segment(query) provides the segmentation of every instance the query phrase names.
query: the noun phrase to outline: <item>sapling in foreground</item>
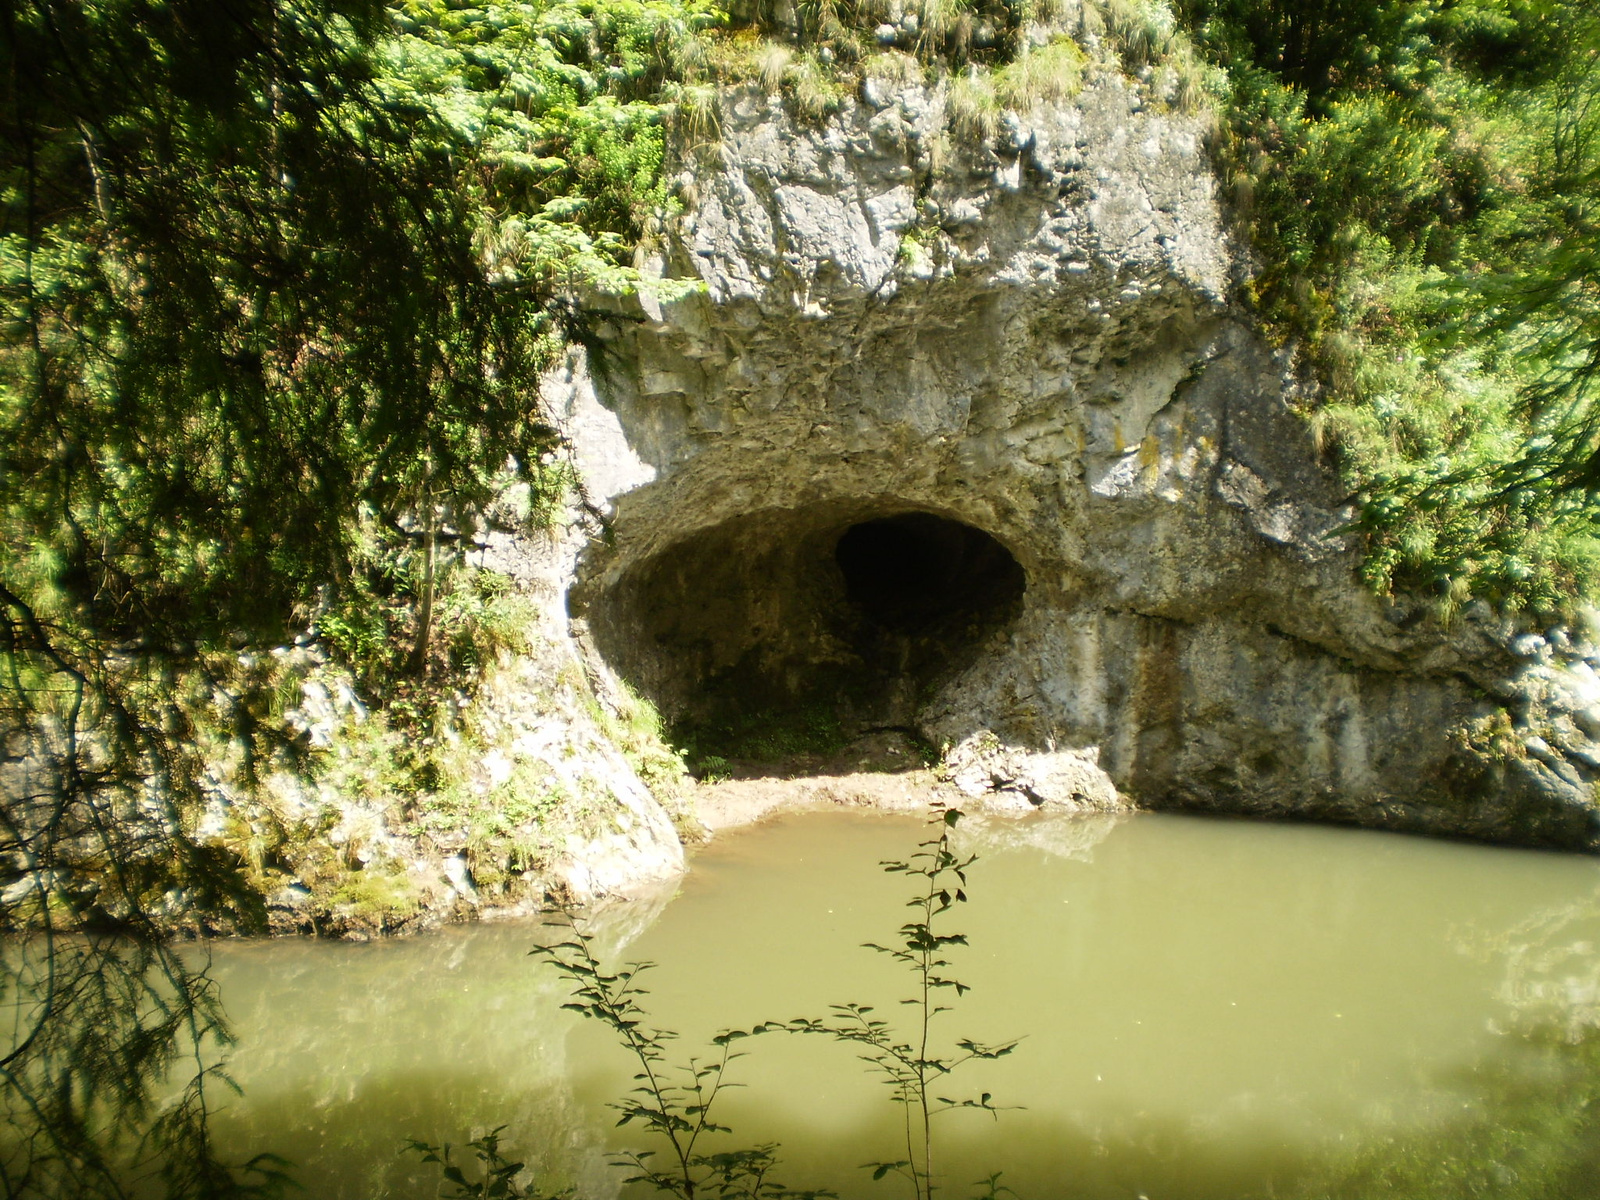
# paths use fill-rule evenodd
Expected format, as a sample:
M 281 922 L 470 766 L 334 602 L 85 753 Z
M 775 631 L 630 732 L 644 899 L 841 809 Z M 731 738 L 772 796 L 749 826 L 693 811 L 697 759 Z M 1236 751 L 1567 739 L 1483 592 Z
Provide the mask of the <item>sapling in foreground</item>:
M 937 835 L 923 841 L 908 859 L 882 862 L 883 870 L 921 880 L 907 905 L 916 917 L 901 926 L 897 945 L 864 944 L 904 966 L 913 978 L 913 995 L 900 1001 L 914 1014 L 906 1031 L 877 1015 L 874 1007 L 853 1002 L 833 1005 L 829 1018 L 795 1020 L 758 1027 L 758 1031 L 781 1029 L 796 1033 L 821 1034 L 852 1045 L 892 1091 L 904 1117 L 905 1158 L 868 1163 L 875 1180 L 896 1174 L 909 1182 L 915 1200 L 929 1200 L 936 1192 L 934 1117 L 954 1109 L 979 1109 L 995 1115 L 991 1093 L 959 1098 L 944 1095 L 952 1073 L 972 1061 L 996 1059 L 1012 1053 L 1017 1041 L 986 1045 L 963 1037 L 941 1053 L 934 1039 L 934 1021 L 952 1009 L 939 1001 L 944 996 L 961 997 L 970 987 L 950 974 L 949 949 L 968 944 L 965 934 L 947 931 L 944 918 L 956 904 L 966 902 L 966 873 L 976 856 L 958 854 L 952 843 L 952 831 L 962 815 L 958 809 L 938 809 Z M 1007 1192 L 995 1174 L 978 1184 L 986 1198 Z
M 897 1176 L 909 1183 L 914 1200 L 931 1200 L 936 1191 L 934 1117 L 957 1108 L 998 1113 L 988 1091 L 975 1098 L 948 1096 L 951 1075 L 968 1063 L 1007 1056 L 1018 1043 L 984 1044 L 962 1037 L 941 1051 L 934 1036 L 936 1020 L 952 1009 L 940 999 L 964 994 L 969 986 L 950 975 L 949 949 L 966 945 L 966 935 L 946 930 L 947 913 L 966 900 L 966 872 L 976 858 L 955 851 L 951 834 L 962 814 L 956 809 L 939 809 L 936 834 L 920 843 L 909 859 L 882 862 L 883 870 L 919 880 L 907 904 L 915 917 L 900 927 L 895 945 L 865 944 L 903 966 L 911 974 L 914 993 L 900 1002 L 914 1012 L 907 1032 L 897 1029 L 865 1003 L 832 1005 L 830 1017 L 763 1022 L 749 1030 L 726 1030 L 713 1038 L 709 1057 L 672 1063 L 664 1048 L 677 1034 L 651 1025 L 639 979 L 654 964 L 636 961 L 607 973 L 580 925 L 569 917 L 570 938 L 530 952 L 547 961 L 573 984 L 572 999 L 562 1007 L 606 1025 L 637 1063 L 633 1087 L 613 1106 L 621 1115 L 618 1125 L 634 1124 L 651 1134 L 661 1149 L 625 1153 L 614 1161 L 632 1171 L 626 1181 L 683 1200 L 821 1200 L 834 1192 L 790 1189 L 772 1178 L 776 1165 L 775 1145 L 708 1153 L 704 1139 L 732 1131 L 711 1117 L 733 1061 L 741 1056 L 733 1044 L 753 1035 L 776 1032 L 820 1034 L 851 1045 L 890 1088 L 904 1118 L 904 1157 L 867 1163 L 874 1181 Z M 497 1131 L 469 1145 L 476 1153 L 483 1178 L 471 1181 L 450 1158 L 449 1150 L 414 1141 L 410 1147 L 440 1165 L 457 1198 L 547 1200 L 548 1194 L 516 1183 L 521 1166 L 498 1155 Z M 1013 1195 L 996 1173 L 977 1183 L 977 1200 Z

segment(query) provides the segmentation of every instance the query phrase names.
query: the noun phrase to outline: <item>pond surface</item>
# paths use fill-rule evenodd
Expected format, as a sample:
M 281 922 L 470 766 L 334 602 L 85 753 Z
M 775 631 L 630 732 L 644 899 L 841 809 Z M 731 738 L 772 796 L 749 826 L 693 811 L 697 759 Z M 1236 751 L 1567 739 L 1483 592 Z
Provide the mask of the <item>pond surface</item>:
M 992 1094 L 1003 1113 L 953 1112 L 939 1118 L 940 1167 L 957 1195 L 997 1169 L 1021 1196 L 1180 1200 L 1288 1194 L 1373 1140 L 1427 1138 L 1504 1104 L 1507 1091 L 1544 1106 L 1575 1070 L 1559 1039 L 1533 1043 L 1518 1032 L 1533 1025 L 1571 1031 L 1593 1023 L 1600 1008 L 1600 866 L 1591 858 L 1458 844 L 1343 829 L 1142 815 L 962 822 L 964 845 L 981 856 L 951 923 L 971 944 L 952 951 L 953 973 L 973 989 L 934 1023 L 936 1041 L 1023 1039 L 1013 1055 L 960 1072 L 940 1095 Z M 221 1116 L 218 1133 L 239 1158 L 269 1148 L 293 1160 L 310 1197 L 435 1196 L 436 1173 L 401 1153 L 405 1138 L 459 1142 L 493 1127 L 549 1181 L 597 1197 L 620 1194 L 607 1152 L 631 1144 L 605 1105 L 626 1091 L 634 1068 L 601 1028 L 560 1010 L 567 985 L 526 950 L 559 932 L 507 922 L 370 946 L 292 942 L 217 945 L 214 970 L 241 1038 L 231 1068 L 244 1093 Z M 658 1023 L 681 1033 L 671 1052 L 702 1057 L 713 1033 L 770 1019 L 826 1015 L 829 1004 L 860 1000 L 910 1030 L 911 977 L 860 943 L 892 941 L 914 880 L 881 871 L 879 860 L 906 857 L 928 827 L 908 818 L 835 811 L 792 816 L 722 837 L 700 851 L 676 896 L 604 914 L 593 930 L 611 961 L 651 960 L 649 1006 Z M 784 1182 L 857 1196 L 903 1194 L 891 1180 L 873 1186 L 858 1164 L 903 1156 L 898 1110 L 848 1046 L 780 1034 L 745 1041 L 717 1114 L 739 1145 L 779 1141 Z

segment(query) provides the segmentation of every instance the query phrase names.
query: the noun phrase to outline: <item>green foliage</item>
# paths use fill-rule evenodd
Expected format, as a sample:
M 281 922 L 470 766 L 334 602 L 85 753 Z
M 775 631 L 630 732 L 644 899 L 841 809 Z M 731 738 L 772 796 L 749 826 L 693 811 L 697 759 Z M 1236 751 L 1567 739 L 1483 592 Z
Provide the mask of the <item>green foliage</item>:
M 710 0 L 583 0 L 563 2 L 462 4 L 448 0 L 402 0 L 396 6 L 403 35 L 385 46 L 384 88 L 397 102 L 435 109 L 475 151 L 474 167 L 462 178 L 466 193 L 481 212 L 480 243 L 492 272 L 518 280 L 625 290 L 638 282 L 630 268 L 632 251 L 671 200 L 661 177 L 665 121 L 698 75 L 705 52 L 701 34 L 724 20 Z
M 1600 16 L 1593 16 L 1573 30 L 1576 50 L 1560 76 L 1526 100 L 1519 116 L 1541 134 L 1525 150 L 1524 192 L 1486 223 L 1481 265 L 1465 278 L 1452 280 L 1441 341 L 1452 346 L 1478 347 L 1491 361 L 1520 363 L 1521 397 L 1535 433 L 1519 456 L 1500 469 L 1495 480 L 1508 491 L 1533 494 L 1545 483 L 1593 498 L 1600 489 L 1600 248 L 1600 52 Z
M 1377 0 L 1363 4 L 1345 0 L 1309 0 L 1305 3 L 1239 0 L 1177 0 L 1176 11 L 1230 64 L 1257 66 L 1269 70 L 1285 85 L 1307 98 L 1315 110 L 1334 94 L 1350 90 L 1376 89 L 1387 92 L 1412 92 L 1427 84 L 1442 65 L 1435 53 L 1443 23 L 1434 19 L 1453 6 L 1433 0 Z M 1484 9 L 1489 5 L 1470 4 L 1463 7 Z
M 698 777 L 705 782 L 718 782 L 732 779 L 732 769 L 727 759 L 716 755 L 707 755 L 699 759 L 697 766 Z
M 798 114 L 806 120 L 820 121 L 840 108 L 847 95 L 845 87 L 828 66 L 813 55 L 807 54 L 798 57 L 789 64 L 782 77 L 782 85 Z
M 342 11 L 286 2 L 256 14 L 258 24 L 185 13 L 182 20 L 150 20 L 132 0 L 84 8 L 29 5 L 12 44 L 20 83 L 5 163 L 6 221 L 0 268 L 10 346 L 0 361 L 6 431 L 8 569 L 23 566 L 17 543 L 25 530 L 52 553 L 47 577 L 27 579 L 39 616 L 68 621 L 99 638 L 189 645 L 218 629 L 281 634 L 318 587 L 348 574 L 362 510 L 390 519 L 412 506 L 422 485 L 462 502 L 481 498 L 508 457 L 532 466 L 549 439 L 522 402 L 548 352 L 531 328 L 526 303 L 486 279 L 472 246 L 477 215 L 458 185 L 457 155 L 471 150 L 427 111 L 393 101 L 370 78 L 375 66 Z M 172 61 L 198 72 L 173 81 Z M 71 69 L 64 60 L 92 64 L 97 75 Z M 216 60 L 201 76 L 198 55 Z M 375 12 L 354 11 L 370 29 Z
M 1596 154 L 1595 55 L 1600 49 L 1600 24 L 1585 6 L 1558 0 L 1390 0 L 1382 5 L 1331 0 L 1305 4 L 1183 0 L 1177 11 L 1210 55 L 1229 70 L 1230 114 L 1216 151 L 1240 223 L 1254 243 L 1259 268 L 1246 296 L 1283 337 L 1301 344 L 1324 392 L 1313 421 L 1338 455 L 1360 509 L 1356 526 L 1366 537 L 1366 577 L 1378 591 L 1401 588 L 1433 596 L 1446 617 L 1474 596 L 1506 608 L 1559 610 L 1600 581 L 1595 524 L 1600 426 L 1592 413 L 1600 350 L 1600 320 L 1592 296 L 1600 158 Z
M 993 79 L 985 74 L 976 73 L 958 78 L 951 83 L 947 100 L 947 113 L 951 130 L 959 139 L 982 143 L 992 139 L 996 131 L 1002 107 Z
M 1037 103 L 1070 100 L 1081 90 L 1088 58 L 1077 42 L 1061 36 L 1044 46 L 1018 56 L 1015 60 L 988 71 L 973 70 L 950 79 L 946 103 L 949 125 L 958 138 L 983 142 L 993 139 L 1001 112 L 1009 109 L 1025 111 Z
M 708 1062 L 691 1058 L 682 1064 L 669 1063 L 665 1047 L 678 1036 L 672 1031 L 654 1027 L 639 1000 L 648 993 L 637 980 L 652 964 L 632 963 L 611 974 L 604 971 L 587 936 L 574 924 L 571 939 L 531 952 L 551 963 L 573 986 L 573 999 L 562 1007 L 608 1026 L 639 1066 L 635 1087 L 613 1106 L 621 1115 L 618 1125 L 636 1124 L 666 1149 L 625 1154 L 616 1164 L 634 1172 L 625 1182 L 646 1185 L 658 1193 L 692 1200 L 696 1195 L 726 1200 L 819 1200 L 832 1192 L 790 1190 L 770 1177 L 776 1166 L 775 1148 L 769 1145 L 740 1150 L 709 1152 L 699 1148 L 708 1136 L 732 1132 L 711 1119 L 731 1061 L 743 1056 L 731 1048 L 751 1033 L 725 1030 L 713 1039 L 713 1056 Z
M 693 806 L 685 790 L 688 774 L 682 752 L 675 749 L 670 742 L 660 713 L 650 701 L 623 682 L 612 697 L 612 704 L 603 704 L 590 696 L 590 713 L 611 743 L 619 748 L 639 778 L 671 815 L 682 837 L 694 841 L 705 833 L 692 813 Z
M 994 71 L 996 96 L 1005 106 L 1025 111 L 1040 102 L 1061 102 L 1073 99 L 1082 88 L 1087 56 L 1077 42 L 1069 38 L 1059 37 Z
M 543 868 L 562 846 L 566 830 L 583 819 L 586 796 L 576 795 L 542 763 L 519 758 L 500 782 L 491 787 L 475 775 L 483 747 L 480 733 L 443 703 L 430 712 L 411 710 L 402 702 L 342 733 L 335 752 L 319 765 L 322 780 L 345 796 L 361 795 L 366 787 L 374 792 L 367 799 L 390 827 L 446 853 L 462 852 L 478 888 L 492 895 L 504 895 L 516 887 L 517 877 Z M 390 898 L 395 889 L 387 886 L 369 898 L 376 902 L 356 915 L 384 916 L 398 923 L 417 910 L 409 887 Z M 335 872 L 334 883 L 339 889 L 367 887 L 360 880 L 372 873 L 370 868 L 352 876 L 346 868 Z M 316 851 L 314 842 L 302 851 L 301 875 L 306 874 L 306 854 Z
M 737 759 L 770 763 L 805 755 L 830 755 L 845 748 L 852 736 L 841 721 L 838 703 L 829 699 L 810 702 L 755 708 L 728 706 L 718 717 L 680 721 L 671 729 L 672 742 L 682 747 L 693 772 L 703 775 L 707 761 Z
M 336 659 L 351 667 L 361 676 L 390 665 L 387 660 L 393 645 L 391 633 L 392 615 L 375 609 L 371 604 L 355 599 L 340 604 L 317 618 L 317 632 Z
M 966 873 L 976 857 L 956 854 L 950 836 L 962 813 L 951 808 L 937 812 L 937 835 L 923 842 L 907 860 L 883 862 L 883 870 L 921 880 L 908 904 L 916 918 L 900 926 L 898 944 L 866 946 L 909 971 L 914 993 L 900 1002 L 915 1015 L 910 1031 L 900 1031 L 868 1005 L 852 1002 L 834 1005 L 830 1018 L 796 1020 L 764 1026 L 804 1034 L 819 1034 L 850 1045 L 889 1088 L 904 1117 L 905 1158 L 865 1164 L 875 1181 L 892 1174 L 907 1181 L 915 1200 L 930 1200 L 937 1189 L 933 1117 L 962 1108 L 998 1113 L 990 1093 L 956 1099 L 938 1093 L 950 1088 L 949 1076 L 971 1062 L 997 1059 L 1010 1054 L 1018 1043 L 983 1044 L 963 1037 L 941 1052 L 932 1038 L 936 1020 L 952 1010 L 939 1000 L 945 992 L 961 997 L 970 987 L 949 973 L 949 951 L 967 944 L 965 934 L 946 931 L 944 919 L 956 904 L 966 902 Z M 978 1184 L 989 1197 L 1001 1192 L 996 1174 Z
M 1116 50 L 1124 65 L 1132 70 L 1153 65 L 1173 53 L 1176 48 L 1176 30 L 1169 8 L 1152 0 L 1088 0 L 1084 13 L 1086 30 L 1103 38 Z
M 501 1126 L 466 1144 L 477 1166 L 478 1178 L 472 1180 L 455 1160 L 449 1143 L 434 1145 L 412 1139 L 408 1140 L 408 1149 L 418 1154 L 422 1162 L 439 1164 L 442 1181 L 452 1190 L 439 1193 L 450 1200 L 561 1200 L 567 1193 L 551 1194 L 530 1190 L 517 1182 L 526 1165 L 521 1162 L 508 1160 L 498 1150 Z
M 402 928 L 419 910 L 418 897 L 404 874 L 373 867 L 343 875 L 341 884 L 332 893 L 330 899 L 335 909 L 344 909 L 361 925 L 384 932 Z

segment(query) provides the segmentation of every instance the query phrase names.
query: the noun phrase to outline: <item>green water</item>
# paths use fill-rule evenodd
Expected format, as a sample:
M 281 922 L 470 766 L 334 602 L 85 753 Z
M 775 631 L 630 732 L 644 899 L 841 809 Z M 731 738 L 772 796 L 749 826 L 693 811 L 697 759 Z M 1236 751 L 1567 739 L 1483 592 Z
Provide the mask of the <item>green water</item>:
M 1436 1138 L 1513 1093 L 1535 1108 L 1572 1075 L 1564 1054 L 1516 1035 L 1525 1026 L 1579 1030 L 1600 1016 L 1600 862 L 1581 857 L 1463 845 L 1349 830 L 1144 815 L 1130 819 L 966 823 L 967 846 L 982 855 L 955 923 L 972 944 L 955 952 L 955 971 L 973 990 L 937 1023 L 951 1038 L 1024 1039 L 1011 1058 L 976 1066 L 945 1093 L 992 1092 L 1003 1114 L 951 1113 L 940 1120 L 940 1167 L 956 1185 L 999 1171 L 1022 1196 L 1174 1200 L 1287 1194 L 1374 1141 Z M 628 1086 L 631 1066 L 600 1028 L 559 1010 L 565 986 L 525 951 L 548 930 L 500 923 L 392 943 L 355 946 L 289 942 L 217 946 L 214 964 L 242 1038 L 232 1068 L 245 1093 L 220 1118 L 221 1137 L 241 1156 L 269 1147 L 293 1160 L 311 1197 L 433 1196 L 428 1170 L 398 1153 L 405 1137 L 457 1141 L 502 1123 L 517 1155 L 593 1197 L 619 1193 L 606 1152 L 630 1144 L 605 1106 Z M 925 828 L 911 819 L 829 812 L 797 816 L 722 838 L 700 851 L 675 897 L 608 913 L 595 927 L 601 943 L 620 958 L 652 960 L 650 1006 L 686 1058 L 720 1028 L 825 1012 L 829 1003 L 859 999 L 907 1021 L 908 978 L 859 943 L 891 940 L 909 884 L 876 864 L 908 853 Z M 857 1164 L 898 1156 L 896 1110 L 846 1046 L 776 1034 L 751 1041 L 719 1114 L 744 1143 L 780 1141 L 784 1181 L 857 1195 L 900 1196 L 890 1181 L 872 1186 Z

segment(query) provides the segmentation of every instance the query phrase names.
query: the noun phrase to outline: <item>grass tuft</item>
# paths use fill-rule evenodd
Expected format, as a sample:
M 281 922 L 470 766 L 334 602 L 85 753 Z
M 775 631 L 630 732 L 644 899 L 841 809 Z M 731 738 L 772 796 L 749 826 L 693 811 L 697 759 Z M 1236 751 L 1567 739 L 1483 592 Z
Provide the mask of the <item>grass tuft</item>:
M 950 85 L 946 104 L 947 120 L 952 133 L 960 140 L 973 142 L 987 142 L 994 137 L 1002 107 L 997 93 L 993 76 L 985 72 L 972 71 L 953 80 Z
M 1014 61 L 994 73 L 994 93 L 1001 107 L 1025 111 L 1040 103 L 1057 103 L 1073 99 L 1082 91 L 1087 56 L 1076 42 L 1068 38 L 1058 38 L 1044 46 L 1027 52 Z
M 775 43 L 769 43 L 762 48 L 758 61 L 757 76 L 763 89 L 770 94 L 777 93 L 780 89 L 794 57 L 793 51 L 786 46 Z
M 815 122 L 838 110 L 847 98 L 848 92 L 836 73 L 810 53 L 793 60 L 783 77 L 784 90 L 792 102 L 797 114 L 804 119 Z

